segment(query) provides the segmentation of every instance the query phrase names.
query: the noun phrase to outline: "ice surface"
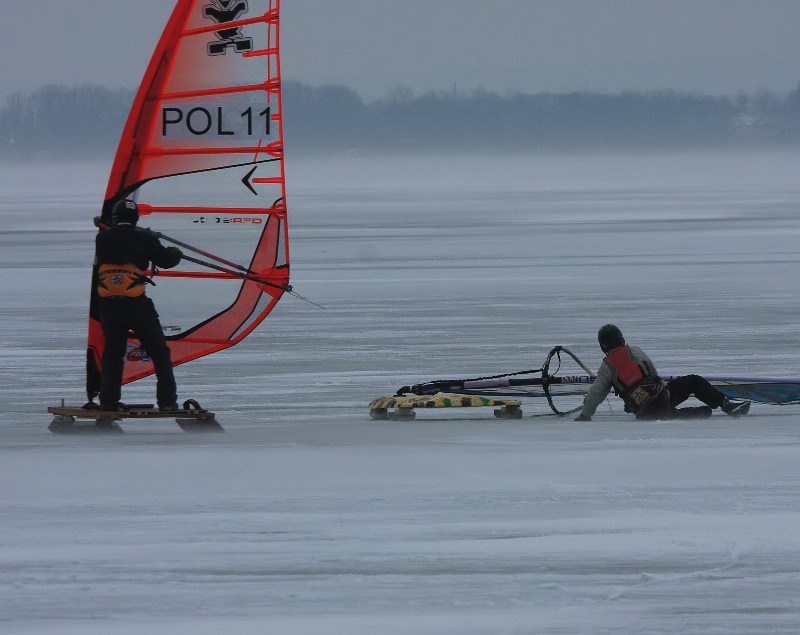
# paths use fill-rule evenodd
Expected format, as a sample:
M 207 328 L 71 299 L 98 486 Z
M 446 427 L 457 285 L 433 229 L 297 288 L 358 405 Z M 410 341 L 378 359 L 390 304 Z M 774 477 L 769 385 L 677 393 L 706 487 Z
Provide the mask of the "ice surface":
M 4 633 L 733 633 L 796 633 L 800 619 L 800 450 L 797 407 L 754 406 L 751 416 L 737 421 L 718 414 L 706 421 L 634 423 L 612 399 L 591 424 L 544 418 L 545 404 L 525 403 L 523 420 L 497 422 L 486 412 L 420 413 L 416 422 L 375 422 L 368 419 L 366 403 L 404 384 L 447 376 L 476 375 L 537 367 L 553 344 L 567 345 L 594 367 L 601 361 L 593 334 L 610 320 L 649 352 L 662 371 L 796 376 L 800 306 L 800 190 L 798 153 L 555 157 L 349 157 L 289 161 L 287 167 L 294 288 L 328 307 L 323 311 L 286 296 L 262 328 L 234 349 L 177 369 L 181 398 L 194 397 L 217 412 L 227 434 L 196 437 L 164 422 L 125 423 L 127 435 L 111 438 L 64 438 L 47 433 L 47 405 L 81 402 L 92 225 L 109 174 L 107 164 L 0 165 L 0 412 L 0 630 Z M 148 379 L 124 389 L 127 401 L 151 401 L 154 384 Z

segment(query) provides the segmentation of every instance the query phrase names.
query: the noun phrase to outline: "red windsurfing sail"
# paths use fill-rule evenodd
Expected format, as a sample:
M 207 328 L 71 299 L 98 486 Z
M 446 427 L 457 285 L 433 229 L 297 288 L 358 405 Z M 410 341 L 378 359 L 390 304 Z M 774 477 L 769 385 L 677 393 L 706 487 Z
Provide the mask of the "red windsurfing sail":
M 176 239 L 180 245 L 196 246 L 200 254 L 212 256 L 221 269 L 212 269 L 186 261 L 173 270 L 156 272 L 156 287 L 148 287 L 167 333 L 174 366 L 226 348 L 242 340 L 269 314 L 288 287 L 289 271 L 279 52 L 279 0 L 178 0 L 154 53 L 134 101 L 113 164 L 100 220 L 110 223 L 110 210 L 119 198 L 136 198 L 141 214 L 139 225 Z M 97 313 L 96 283 L 93 279 L 87 355 L 87 392 L 90 400 L 98 393 L 103 341 Z M 134 337 L 129 340 L 123 382 L 128 383 L 155 372 Z

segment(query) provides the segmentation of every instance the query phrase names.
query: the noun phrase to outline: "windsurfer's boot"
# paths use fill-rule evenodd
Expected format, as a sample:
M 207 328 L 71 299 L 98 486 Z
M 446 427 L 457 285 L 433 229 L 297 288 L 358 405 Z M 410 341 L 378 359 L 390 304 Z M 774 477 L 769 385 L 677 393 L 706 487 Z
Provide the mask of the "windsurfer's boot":
M 751 403 L 747 401 L 735 401 L 725 398 L 721 406 L 722 411 L 732 417 L 740 417 L 746 415 L 749 411 Z
M 104 411 L 122 411 L 126 409 L 126 405 L 123 402 L 117 401 L 115 402 L 107 403 L 101 402 L 99 408 Z

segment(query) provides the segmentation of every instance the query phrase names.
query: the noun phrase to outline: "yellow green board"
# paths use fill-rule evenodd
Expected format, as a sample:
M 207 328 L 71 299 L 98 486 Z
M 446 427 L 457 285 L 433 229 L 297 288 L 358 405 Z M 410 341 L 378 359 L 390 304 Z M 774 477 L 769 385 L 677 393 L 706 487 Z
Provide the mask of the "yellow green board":
M 375 419 L 402 417 L 413 418 L 415 408 L 452 408 L 475 407 L 498 407 L 501 411 L 495 411 L 496 416 L 504 418 L 517 418 L 521 416 L 520 401 L 511 399 L 493 399 L 476 395 L 461 395 L 427 396 L 409 395 L 411 396 L 392 396 L 375 398 L 369 405 L 370 416 Z M 388 412 L 392 409 L 396 410 L 392 413 Z

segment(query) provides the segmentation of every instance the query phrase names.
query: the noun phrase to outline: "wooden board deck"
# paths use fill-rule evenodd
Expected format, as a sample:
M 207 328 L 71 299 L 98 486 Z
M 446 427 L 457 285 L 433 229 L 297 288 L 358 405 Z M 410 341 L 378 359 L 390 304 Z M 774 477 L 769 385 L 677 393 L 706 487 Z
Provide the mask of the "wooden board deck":
M 49 427 L 50 432 L 68 434 L 122 432 L 119 422 L 128 419 L 174 419 L 181 429 L 188 432 L 211 431 L 225 431 L 217 421 L 214 412 L 198 407 L 184 407 L 183 409 L 165 412 L 160 411 L 151 404 L 130 404 L 120 410 L 104 410 L 97 408 L 86 408 L 78 406 L 60 406 L 48 407 L 47 411 L 55 416 Z M 195 404 L 197 402 L 188 402 L 184 405 Z
M 47 412 L 56 415 L 69 416 L 82 419 L 145 419 L 185 417 L 199 419 L 205 419 L 214 418 L 214 413 L 204 409 L 184 409 L 167 412 L 162 412 L 152 406 L 131 406 L 121 410 L 86 409 L 79 406 L 58 406 L 56 407 L 48 407 Z

